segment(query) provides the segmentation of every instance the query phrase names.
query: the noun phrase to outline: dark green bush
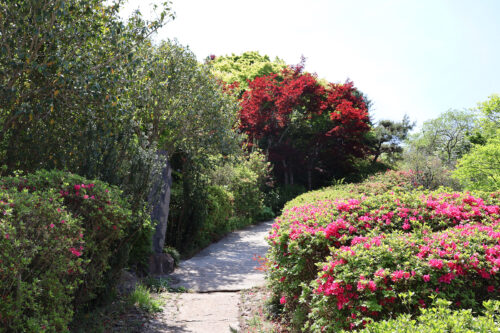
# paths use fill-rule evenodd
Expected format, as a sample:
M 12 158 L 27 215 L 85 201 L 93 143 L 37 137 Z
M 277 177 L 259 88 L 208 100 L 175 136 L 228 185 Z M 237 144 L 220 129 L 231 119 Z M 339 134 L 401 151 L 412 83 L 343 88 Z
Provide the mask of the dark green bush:
M 67 212 L 73 217 L 78 219 L 83 230 L 84 250 L 82 256 L 85 274 L 81 276 L 82 282 L 75 295 L 74 303 L 77 309 L 83 308 L 93 301 L 111 290 L 122 268 L 127 264 L 128 254 L 128 247 L 127 243 L 133 233 L 143 226 L 132 225 L 136 220 L 132 218 L 132 213 L 128 202 L 122 197 L 122 193 L 118 188 L 97 180 L 91 181 L 77 175 L 61 171 L 48 171 L 43 170 L 20 177 L 6 177 L 0 180 L 0 187 L 9 188 L 15 188 L 19 191 L 28 191 L 32 193 L 54 192 L 58 194 L 54 199 L 61 200 Z
M 2 184 L 0 190 L 0 332 L 47 332 L 65 331 L 73 315 L 72 303 L 76 288 L 82 283 L 83 271 L 82 267 L 87 266 L 89 260 L 81 254 L 86 252 L 88 247 L 83 238 L 84 231 L 81 225 L 82 219 L 73 215 L 63 204 L 63 200 L 55 190 L 34 190 L 7 188 Z
M 276 215 L 280 214 L 284 206 L 287 202 L 304 193 L 307 191 L 305 187 L 299 184 L 294 184 L 292 185 L 283 185 L 275 188 L 266 193 L 265 198 L 265 204 L 269 206 Z

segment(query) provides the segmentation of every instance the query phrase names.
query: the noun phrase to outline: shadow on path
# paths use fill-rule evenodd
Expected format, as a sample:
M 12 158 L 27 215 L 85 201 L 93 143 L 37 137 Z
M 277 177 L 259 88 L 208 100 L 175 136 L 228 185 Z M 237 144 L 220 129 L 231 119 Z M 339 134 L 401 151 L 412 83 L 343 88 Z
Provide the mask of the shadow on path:
M 211 245 L 190 259 L 180 263 L 180 267 L 173 273 L 165 276 L 173 280 L 172 287 L 184 286 L 197 292 L 228 291 L 245 289 L 264 284 L 264 272 L 257 270 L 259 263 L 255 258 L 259 256 L 265 256 L 268 246 L 265 239 L 274 221 L 267 221 L 229 234 L 218 242 Z

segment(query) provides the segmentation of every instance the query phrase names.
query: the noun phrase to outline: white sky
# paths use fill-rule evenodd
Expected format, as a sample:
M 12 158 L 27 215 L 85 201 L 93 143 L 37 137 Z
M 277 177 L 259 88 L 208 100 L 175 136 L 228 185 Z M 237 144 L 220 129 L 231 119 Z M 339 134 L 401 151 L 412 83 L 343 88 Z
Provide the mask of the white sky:
M 177 17 L 158 33 L 157 39 L 177 38 L 181 44 L 188 45 L 200 61 L 210 54 L 223 55 L 256 50 L 273 58 L 278 56 L 290 64 L 299 63 L 301 54 L 307 58 L 306 70 L 333 82 L 342 82 L 349 78 L 373 103 L 371 114 L 375 120 L 384 119 L 400 120 L 405 113 L 421 125 L 424 120 L 430 119 L 451 108 L 458 109 L 473 107 L 493 93 L 500 93 L 500 0 L 311 0 L 307 1 L 287 0 L 254 0 L 250 1 L 232 0 L 174 0 L 172 5 Z M 146 14 L 154 0 L 129 0 L 122 12 L 124 17 L 139 7 Z

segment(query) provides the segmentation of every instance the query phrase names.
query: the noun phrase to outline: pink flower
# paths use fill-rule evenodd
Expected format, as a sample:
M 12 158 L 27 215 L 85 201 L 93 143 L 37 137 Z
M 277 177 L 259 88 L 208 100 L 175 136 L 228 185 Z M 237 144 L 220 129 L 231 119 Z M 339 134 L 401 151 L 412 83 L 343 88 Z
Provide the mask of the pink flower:
M 425 282 L 429 282 L 430 280 L 430 275 L 426 274 L 428 275 L 423 275 L 423 279 Z
M 455 279 L 455 275 L 452 273 L 447 273 L 449 274 L 445 274 L 440 277 L 439 280 L 440 283 L 445 283 L 450 284 L 453 279 Z
M 487 288 L 487 290 L 490 294 L 491 293 L 495 291 L 495 287 L 493 285 L 489 285 Z
M 78 185 L 74 185 L 74 189 L 77 191 L 79 191 L 81 187 L 81 186 L 77 184 Z
M 282 296 L 280 300 L 280 304 L 285 304 L 286 303 L 286 299 L 285 296 Z
M 385 271 L 384 269 L 380 269 L 373 275 L 380 277 L 384 277 L 385 275 Z
M 377 287 L 376 288 L 376 283 L 373 281 L 369 281 L 368 283 L 368 287 L 372 292 L 376 291 Z
M 66 221 L 65 220 L 61 220 L 61 224 L 65 224 Z
M 54 228 L 55 226 L 52 222 L 50 225 L 50 228 Z
M 429 265 L 432 267 L 440 269 L 443 267 L 443 261 L 438 259 L 433 259 L 429 260 Z
M 5 235 L 5 239 L 9 239 L 10 235 L 8 233 L 6 234 Z
M 421 299 L 418 301 L 421 307 L 424 308 L 426 307 L 425 301 L 422 299 Z
M 358 281 L 357 285 L 357 289 L 358 291 L 362 291 L 366 288 L 366 284 L 362 281 Z
M 402 270 L 397 270 L 392 273 L 391 276 L 392 281 L 396 282 L 404 277 L 404 273 L 406 273 Z
M 88 195 L 84 195 L 84 199 L 88 199 L 90 197 Z
M 73 247 L 69 249 L 71 253 L 78 257 L 81 256 L 82 253 L 74 248 Z

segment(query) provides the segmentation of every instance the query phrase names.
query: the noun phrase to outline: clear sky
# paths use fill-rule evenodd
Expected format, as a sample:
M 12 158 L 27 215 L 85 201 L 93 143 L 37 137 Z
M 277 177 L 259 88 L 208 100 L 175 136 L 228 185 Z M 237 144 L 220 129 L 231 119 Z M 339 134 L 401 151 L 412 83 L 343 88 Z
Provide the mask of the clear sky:
M 181 44 L 188 45 L 200 61 L 210 54 L 223 55 L 256 50 L 273 58 L 278 56 L 290 64 L 298 63 L 302 54 L 306 57 L 306 70 L 332 82 L 342 82 L 349 78 L 373 103 L 371 113 L 375 120 L 385 119 L 400 120 L 405 113 L 420 124 L 449 109 L 460 109 L 473 107 L 493 93 L 500 93 L 500 0 L 301 0 L 173 0 L 172 5 L 177 17 L 158 33 L 157 39 L 176 38 Z M 122 12 L 124 16 L 140 6 L 142 13 L 148 13 L 148 4 L 162 2 L 157 0 L 129 0 Z

